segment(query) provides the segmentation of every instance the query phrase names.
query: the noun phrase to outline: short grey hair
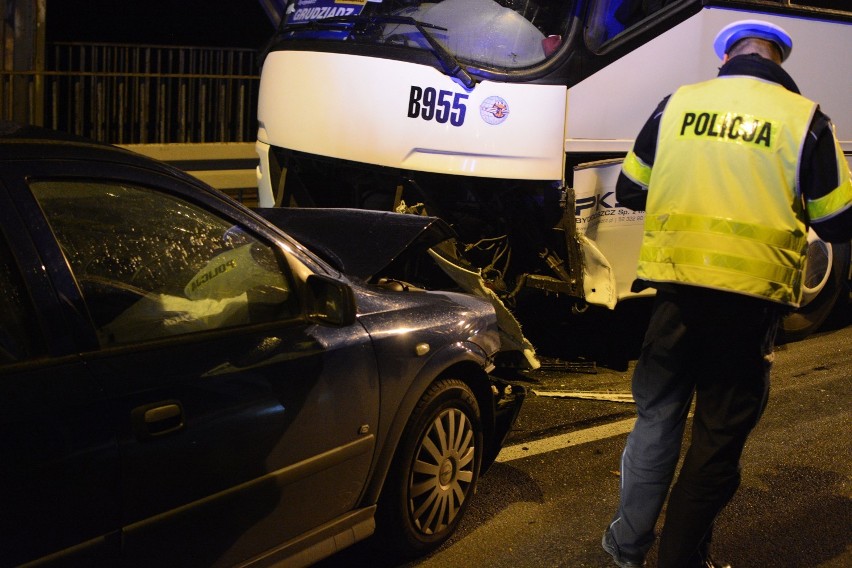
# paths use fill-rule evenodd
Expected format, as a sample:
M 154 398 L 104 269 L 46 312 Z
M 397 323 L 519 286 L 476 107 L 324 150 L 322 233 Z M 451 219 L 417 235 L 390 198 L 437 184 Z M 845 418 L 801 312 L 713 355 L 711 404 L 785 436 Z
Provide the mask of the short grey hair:
M 782 62 L 782 50 L 773 42 L 759 38 L 751 37 L 747 37 L 738 41 L 728 50 L 727 54 L 729 58 L 741 55 L 754 53 L 771 60 L 779 64 Z

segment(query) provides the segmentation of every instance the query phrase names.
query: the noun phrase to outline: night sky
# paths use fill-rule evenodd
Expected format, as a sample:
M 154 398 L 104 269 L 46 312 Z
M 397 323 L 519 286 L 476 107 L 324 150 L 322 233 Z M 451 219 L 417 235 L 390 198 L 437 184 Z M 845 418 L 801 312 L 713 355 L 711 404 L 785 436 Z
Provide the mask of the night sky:
M 274 31 L 272 25 L 258 0 L 47 0 L 47 41 L 119 43 L 216 47 L 242 47 L 255 49 L 264 45 Z

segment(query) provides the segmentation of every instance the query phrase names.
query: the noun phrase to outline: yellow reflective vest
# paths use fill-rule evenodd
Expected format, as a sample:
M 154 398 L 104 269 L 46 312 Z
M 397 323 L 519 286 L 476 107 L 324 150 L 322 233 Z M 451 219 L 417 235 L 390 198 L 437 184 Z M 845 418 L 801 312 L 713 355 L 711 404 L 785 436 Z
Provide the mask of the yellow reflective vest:
M 776 84 L 747 76 L 723 76 L 699 84 L 683 86 L 671 97 L 662 116 L 655 161 L 649 172 L 644 236 L 640 254 L 638 277 L 647 281 L 684 283 L 740 293 L 794 306 L 799 306 L 806 248 L 807 216 L 797 185 L 801 149 L 817 104 Z

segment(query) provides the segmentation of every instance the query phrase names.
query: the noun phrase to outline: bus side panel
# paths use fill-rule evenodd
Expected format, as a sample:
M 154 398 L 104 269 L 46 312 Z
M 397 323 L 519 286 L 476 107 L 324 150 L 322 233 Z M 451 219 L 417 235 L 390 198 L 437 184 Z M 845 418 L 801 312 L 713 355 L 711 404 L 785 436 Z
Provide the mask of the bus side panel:
M 391 60 L 341 54 L 298 51 L 270 52 L 263 67 L 259 98 L 259 142 L 274 146 L 357 162 L 421 171 L 494 178 L 562 180 L 566 87 L 560 86 L 525 85 L 483 82 L 468 90 L 432 67 Z
M 842 22 L 817 20 L 716 8 L 707 8 L 569 89 L 566 152 L 625 152 L 629 150 L 636 135 L 661 99 L 683 84 L 698 82 L 715 77 L 721 63 L 713 51 L 713 41 L 720 28 L 739 19 L 758 18 L 773 22 L 785 28 L 793 38 L 794 48 L 784 67 L 794 79 L 805 96 L 820 103 L 822 110 L 831 117 L 837 128 L 837 134 L 846 153 L 852 152 L 852 59 L 852 25 Z
M 574 170 L 575 220 L 584 260 L 584 295 L 588 303 L 613 308 L 621 300 L 639 295 L 647 296 L 654 292 L 650 289 L 640 294 L 631 292 L 631 285 L 636 276 L 636 270 L 644 228 L 644 213 L 633 211 L 619 205 L 615 195 L 615 188 L 623 160 L 615 159 L 578 165 Z

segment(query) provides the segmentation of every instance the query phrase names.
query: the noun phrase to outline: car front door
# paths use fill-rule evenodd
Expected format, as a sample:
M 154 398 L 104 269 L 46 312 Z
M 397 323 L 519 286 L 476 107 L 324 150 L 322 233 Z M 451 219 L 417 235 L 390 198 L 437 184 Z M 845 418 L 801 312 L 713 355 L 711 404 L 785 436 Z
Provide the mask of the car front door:
M 172 191 L 155 190 L 148 175 L 145 183 L 42 178 L 30 184 L 85 299 L 100 346 L 80 357 L 93 376 L 101 381 L 110 407 L 108 422 L 120 445 L 123 564 L 151 566 L 224 566 L 245 560 L 341 515 L 355 507 L 372 461 L 378 408 L 376 364 L 367 334 L 359 324 L 330 328 L 309 323 L 302 315 L 303 269 L 292 270 L 298 262 L 272 234 L 239 223 L 240 211 L 224 203 L 215 208 L 195 200 L 171 178 L 161 180 Z
M 76 355 L 75 320 L 57 294 L 45 267 L 51 261 L 40 256 L 14 204 L 0 182 L 0 567 L 13 566 L 48 558 L 70 565 L 101 565 L 118 555 L 120 542 L 118 445 L 114 432 L 104 426 L 109 411 L 101 388 Z

